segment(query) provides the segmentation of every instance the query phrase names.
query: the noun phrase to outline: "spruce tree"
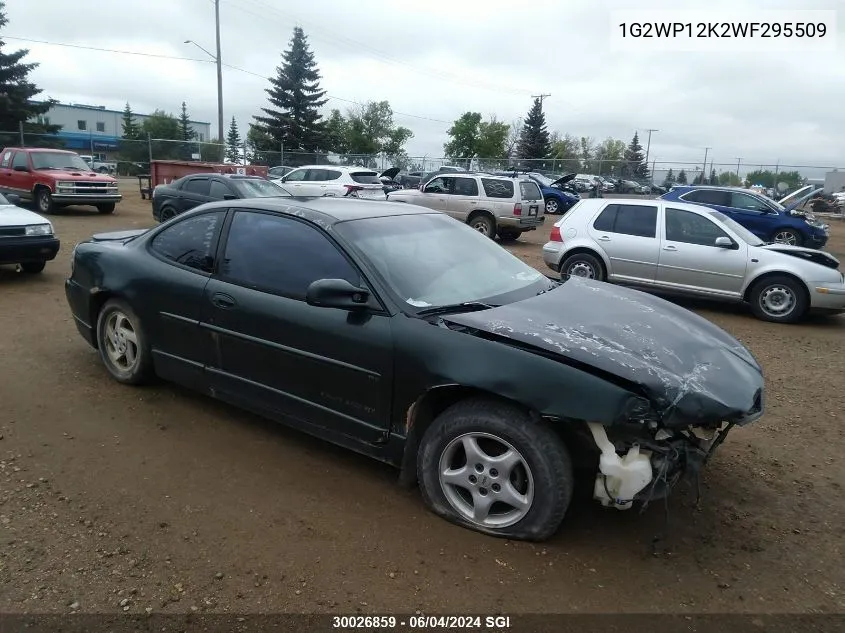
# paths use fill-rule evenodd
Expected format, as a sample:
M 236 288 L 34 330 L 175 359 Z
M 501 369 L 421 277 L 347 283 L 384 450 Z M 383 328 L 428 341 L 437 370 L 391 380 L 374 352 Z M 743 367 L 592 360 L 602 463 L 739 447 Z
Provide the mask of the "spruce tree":
M 181 136 L 181 140 L 186 141 L 191 141 L 195 139 L 197 135 L 191 126 L 191 121 L 187 109 L 186 103 L 183 101 L 181 105 L 181 112 L 179 116 L 179 121 Z
M 545 159 L 551 155 L 551 145 L 549 133 L 547 129 L 545 117 L 542 107 L 542 102 L 540 98 L 536 98 L 524 122 L 517 151 L 520 159 Z
M 265 90 L 269 96 L 270 107 L 262 108 L 265 116 L 255 116 L 256 121 L 273 140 L 276 146 L 284 145 L 285 151 L 313 152 L 324 148 L 326 141 L 325 124 L 318 109 L 327 102 L 324 90 L 320 89 L 319 82 L 321 77 L 313 54 L 309 48 L 306 35 L 300 27 L 295 26 L 288 50 L 282 54 L 283 62 L 277 69 L 277 77 L 270 79 L 271 86 Z
M 709 184 L 712 185 L 717 185 L 718 183 L 718 179 L 717 174 L 715 168 L 711 168 L 711 171 L 709 180 Z
M 625 151 L 625 161 L 623 173 L 629 178 L 637 180 L 647 180 L 649 171 L 645 161 L 643 150 L 638 138 L 638 134 L 636 131 L 631 141 Z
M 26 48 L 10 53 L 4 53 L 5 42 L 0 37 L 0 132 L 18 132 L 22 122 L 25 132 L 35 134 L 57 134 L 62 126 L 47 124 L 41 117 L 48 112 L 56 102 L 52 98 L 40 103 L 32 103 L 33 98 L 43 92 L 36 85 L 28 80 L 30 72 L 37 67 L 38 63 L 21 63 L 29 52 Z M 5 12 L 5 2 L 0 0 L 0 31 L 2 31 L 8 22 Z
M 229 161 L 234 162 L 240 162 L 241 158 L 242 140 L 240 136 L 238 127 L 235 119 L 233 116 L 230 126 L 226 141 L 226 156 Z
M 684 169 L 681 169 L 678 174 L 677 180 L 678 184 L 687 184 L 687 177 L 686 173 Z
M 122 138 L 129 140 L 136 140 L 140 138 L 141 134 L 141 127 L 135 120 L 130 104 L 127 101 L 122 117 Z

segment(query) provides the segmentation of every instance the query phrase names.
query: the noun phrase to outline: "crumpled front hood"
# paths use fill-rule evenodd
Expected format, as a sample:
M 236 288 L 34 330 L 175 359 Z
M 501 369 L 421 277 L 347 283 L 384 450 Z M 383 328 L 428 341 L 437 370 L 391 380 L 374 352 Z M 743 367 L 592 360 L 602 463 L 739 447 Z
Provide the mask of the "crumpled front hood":
M 670 302 L 645 293 L 605 283 L 570 277 L 558 288 L 529 299 L 492 309 L 443 317 L 447 324 L 452 323 L 555 355 L 562 361 L 620 380 L 649 399 L 656 414 L 668 426 L 730 420 L 740 424 L 754 420 L 762 405 L 763 376 L 761 368 L 749 351 L 737 340 L 705 319 Z

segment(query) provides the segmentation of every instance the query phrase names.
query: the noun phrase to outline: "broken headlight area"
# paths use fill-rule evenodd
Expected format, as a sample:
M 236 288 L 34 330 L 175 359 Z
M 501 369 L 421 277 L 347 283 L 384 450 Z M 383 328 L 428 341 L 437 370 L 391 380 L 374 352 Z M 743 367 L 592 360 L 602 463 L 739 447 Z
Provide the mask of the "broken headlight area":
M 655 425 L 641 421 L 607 427 L 597 423 L 589 423 L 588 427 L 599 450 L 599 466 L 594 486 L 594 497 L 605 506 L 623 510 L 630 509 L 635 502 L 641 502 L 643 510 L 653 500 L 667 497 L 676 484 L 685 477 L 697 481 L 701 469 L 726 436 L 733 424 L 728 422 L 705 426 L 692 426 L 682 429 L 655 428 Z

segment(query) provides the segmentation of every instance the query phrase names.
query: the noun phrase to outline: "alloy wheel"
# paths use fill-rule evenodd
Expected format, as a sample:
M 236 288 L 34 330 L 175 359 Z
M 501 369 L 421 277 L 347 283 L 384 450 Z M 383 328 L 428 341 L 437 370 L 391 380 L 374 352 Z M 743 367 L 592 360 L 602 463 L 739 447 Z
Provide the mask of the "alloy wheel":
M 794 246 L 798 244 L 798 238 L 794 232 L 786 230 L 778 232 L 774 237 L 774 242 L 779 244 L 792 245 Z
M 137 334 L 128 316 L 119 310 L 115 310 L 108 316 L 105 326 L 105 340 L 106 352 L 110 361 L 118 370 L 126 372 L 132 370 L 138 361 L 139 355 Z

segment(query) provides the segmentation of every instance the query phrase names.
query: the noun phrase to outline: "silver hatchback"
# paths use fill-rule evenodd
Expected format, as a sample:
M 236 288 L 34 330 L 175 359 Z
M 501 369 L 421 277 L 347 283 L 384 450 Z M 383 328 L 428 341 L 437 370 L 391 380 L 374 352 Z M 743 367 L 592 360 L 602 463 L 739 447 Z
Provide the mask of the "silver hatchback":
M 590 199 L 579 202 L 552 229 L 550 241 L 543 246 L 544 263 L 564 277 L 580 276 L 636 286 L 640 288 L 707 298 L 749 303 L 755 317 L 774 322 L 796 322 L 810 310 L 845 313 L 845 275 L 838 270 L 839 261 L 828 253 L 818 250 L 780 244 L 767 244 L 721 212 L 697 205 L 662 200 Z

